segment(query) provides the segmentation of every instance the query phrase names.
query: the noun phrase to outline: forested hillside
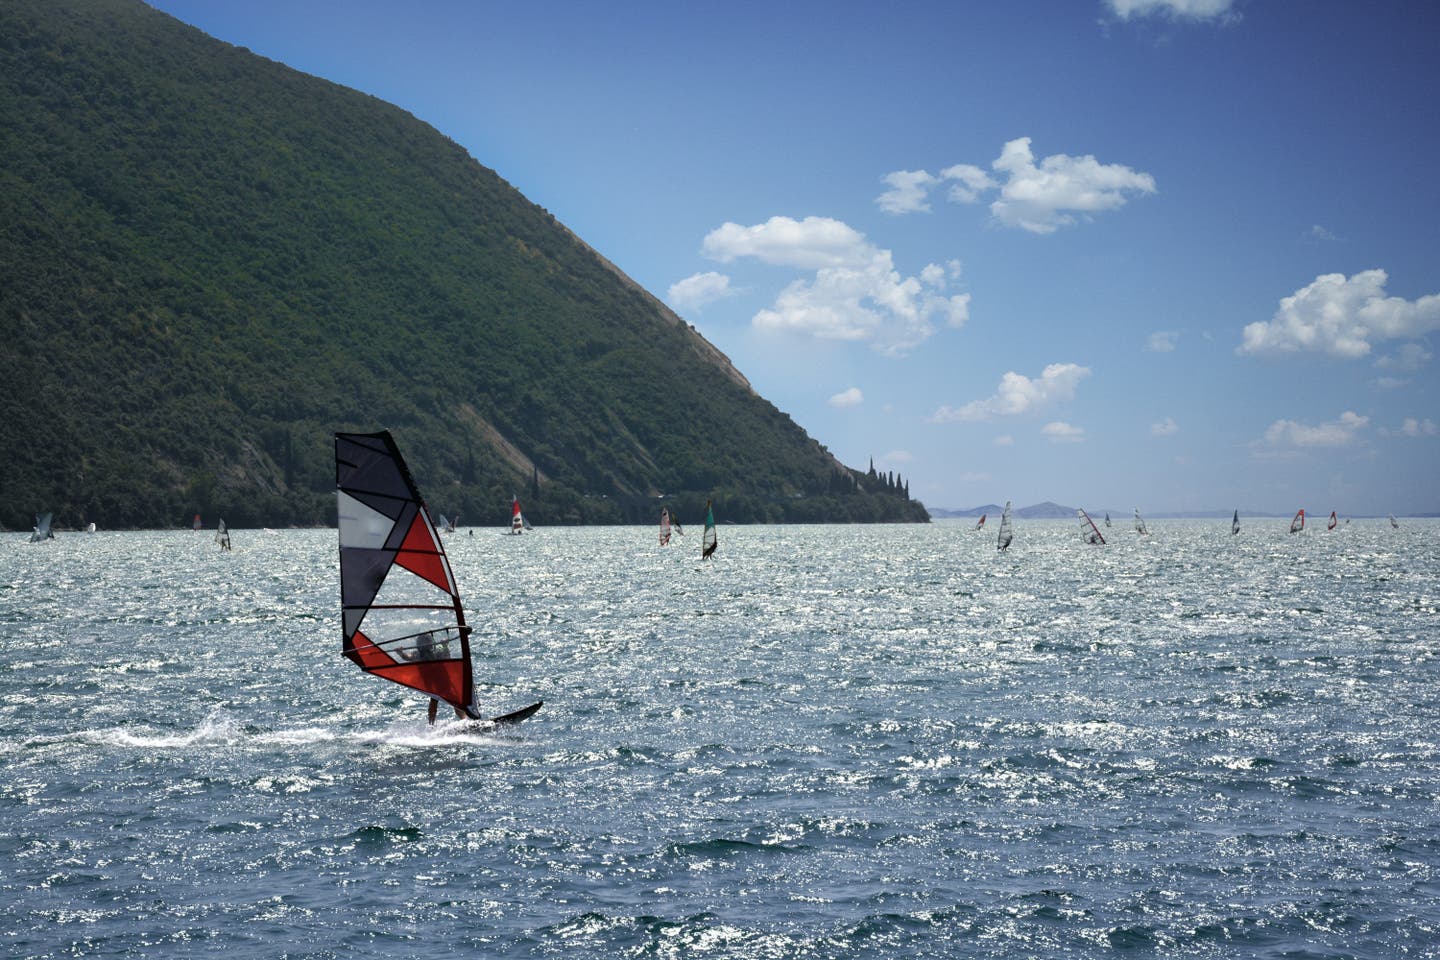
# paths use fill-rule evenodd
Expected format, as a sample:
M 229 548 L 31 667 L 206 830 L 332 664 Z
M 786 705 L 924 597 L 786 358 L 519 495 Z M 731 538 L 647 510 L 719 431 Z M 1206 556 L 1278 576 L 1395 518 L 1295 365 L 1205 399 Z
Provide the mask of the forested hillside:
M 392 429 L 434 509 L 477 523 L 503 523 L 515 492 L 534 523 L 649 521 L 663 495 L 688 519 L 712 496 L 722 517 L 737 521 L 922 520 L 928 517 L 899 481 L 850 471 L 766 400 L 697 332 L 455 143 L 400 109 L 217 41 L 135 0 L 6 0 L 0 7 L 0 468 L 0 525 L 27 529 L 34 511 L 53 510 L 58 526 L 176 526 L 196 512 L 223 515 L 232 526 L 333 523 L 332 433 Z

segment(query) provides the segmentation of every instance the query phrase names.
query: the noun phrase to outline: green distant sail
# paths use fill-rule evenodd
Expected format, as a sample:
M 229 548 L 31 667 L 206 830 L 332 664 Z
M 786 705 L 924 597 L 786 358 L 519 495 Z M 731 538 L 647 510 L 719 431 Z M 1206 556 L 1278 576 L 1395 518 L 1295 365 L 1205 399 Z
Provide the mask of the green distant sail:
M 705 526 L 702 541 L 702 559 L 709 559 L 715 551 L 717 546 L 716 530 L 711 501 L 707 500 Z

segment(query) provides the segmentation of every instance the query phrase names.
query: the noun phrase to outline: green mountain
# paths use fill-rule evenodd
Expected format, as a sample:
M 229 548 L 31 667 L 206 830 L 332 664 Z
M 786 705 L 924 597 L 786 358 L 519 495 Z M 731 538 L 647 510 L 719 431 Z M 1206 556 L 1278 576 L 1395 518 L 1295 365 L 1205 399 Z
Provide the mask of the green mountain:
M 0 524 L 27 529 L 34 511 L 53 510 L 58 526 L 177 526 L 196 512 L 239 526 L 326 523 L 334 520 L 332 433 L 391 428 L 434 509 L 474 523 L 503 523 L 514 492 L 535 523 L 651 521 L 663 495 L 681 518 L 695 523 L 710 496 L 721 519 L 739 521 L 928 520 L 902 480 L 848 469 L 766 400 L 697 332 L 541 209 L 438 132 L 398 108 L 219 42 L 135 0 L 5 0 L 0 9 L 0 397 Z

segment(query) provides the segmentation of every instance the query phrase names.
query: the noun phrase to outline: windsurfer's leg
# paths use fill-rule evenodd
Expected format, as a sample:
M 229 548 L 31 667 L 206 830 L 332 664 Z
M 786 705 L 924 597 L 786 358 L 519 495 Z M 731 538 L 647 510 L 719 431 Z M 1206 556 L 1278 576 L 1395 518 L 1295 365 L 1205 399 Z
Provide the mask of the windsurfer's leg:
M 429 702 L 428 711 L 428 723 L 432 725 L 435 723 L 437 715 L 439 701 L 432 697 Z

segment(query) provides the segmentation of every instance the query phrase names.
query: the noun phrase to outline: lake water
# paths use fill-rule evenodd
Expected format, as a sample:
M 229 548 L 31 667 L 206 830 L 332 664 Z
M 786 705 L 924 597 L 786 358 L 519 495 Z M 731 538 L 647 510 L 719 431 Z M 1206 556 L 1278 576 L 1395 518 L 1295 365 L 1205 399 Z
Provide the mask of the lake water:
M 233 531 L 234 553 L 220 554 L 207 531 L 71 534 L 34 546 L 15 533 L 0 538 L 0 952 L 19 957 L 1094 957 L 1438 957 L 1440 942 L 1440 521 L 1365 521 L 1288 536 L 1286 519 L 1251 520 L 1233 537 L 1227 521 L 1153 521 L 1148 539 L 1117 525 L 1106 548 L 1082 545 L 1074 521 L 1020 522 L 1008 553 L 962 520 L 925 526 L 721 527 L 717 559 L 700 564 L 698 527 L 662 550 L 651 528 L 539 529 L 521 538 L 465 529 L 446 538 L 472 624 L 481 703 L 496 713 L 543 697 L 545 710 L 507 737 L 424 721 L 425 699 L 362 673 L 341 656 L 335 531 Z

